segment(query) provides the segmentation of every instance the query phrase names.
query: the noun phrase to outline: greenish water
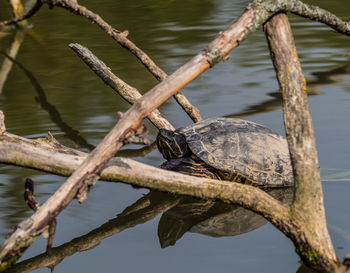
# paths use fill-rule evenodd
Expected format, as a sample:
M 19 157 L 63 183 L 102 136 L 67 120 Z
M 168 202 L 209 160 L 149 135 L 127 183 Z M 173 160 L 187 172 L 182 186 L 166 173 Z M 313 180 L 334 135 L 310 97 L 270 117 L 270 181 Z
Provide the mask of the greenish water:
M 16 64 L 12 67 L 0 96 L 0 108 L 5 113 L 7 130 L 12 133 L 28 137 L 44 136 L 49 131 L 63 144 L 85 150 L 97 145 L 118 120 L 117 111 L 126 111 L 129 106 L 109 88 L 104 85 L 68 47 L 69 43 L 76 42 L 88 47 L 111 68 L 115 74 L 144 93 L 158 83 L 131 54 L 123 49 L 96 26 L 83 19 L 58 8 L 50 10 L 45 6 L 30 21 L 34 35 L 26 35 L 16 59 L 36 80 L 36 86 Z M 161 248 L 157 232 L 162 216 L 156 212 L 153 219 L 142 224 L 142 214 L 118 219 L 115 226 L 120 227 L 119 233 L 104 240 L 96 247 L 66 258 L 56 266 L 55 272 L 134 272 L 138 271 L 153 272 L 296 272 L 300 265 L 291 242 L 271 225 L 257 220 L 252 222 L 261 227 L 245 234 L 215 238 L 198 233 L 198 226 L 185 234 L 173 247 Z M 350 135 L 350 71 L 350 38 L 338 34 L 323 25 L 290 15 L 298 52 L 308 83 L 310 97 L 309 102 L 315 129 L 329 230 L 339 258 L 350 252 L 350 221 L 348 215 L 350 184 L 350 146 L 348 142 Z M 118 30 L 128 30 L 130 39 L 152 57 L 157 64 L 170 74 L 208 44 L 219 32 L 224 29 L 242 12 L 248 1 L 211 0 L 163 1 L 147 0 L 125 1 L 86 1 L 79 2 L 99 14 Z M 199 108 L 204 117 L 239 116 L 262 124 L 284 135 L 278 88 L 263 32 L 255 33 L 231 54 L 231 58 L 202 75 L 183 90 L 191 102 Z M 137 189 L 125 184 L 99 182 L 90 193 L 86 202 L 80 205 L 75 201 L 59 216 L 54 246 L 60 246 L 99 227 L 149 192 L 145 189 Z M 23 180 L 29 176 L 36 182 L 36 196 L 42 203 L 64 182 L 65 178 L 12 166 L 0 165 L 0 234 L 3 239 L 11 227 L 32 214 L 23 201 Z M 172 98 L 160 110 L 177 127 L 192 123 Z M 319 1 L 308 1 L 329 10 L 349 21 L 350 8 L 347 0 Z M 34 257 L 45 251 L 45 239 L 38 239 L 20 261 Z M 160 153 L 154 151 L 137 160 L 156 166 L 163 161 Z M 10 28 L 0 40 L 0 51 L 8 50 L 16 33 Z M 0 21 L 11 16 L 7 1 L 0 1 Z M 149 139 L 154 140 L 156 131 L 149 123 Z M 159 196 L 154 199 L 160 203 L 168 199 Z M 39 269 L 34 272 L 48 272 L 50 269 Z

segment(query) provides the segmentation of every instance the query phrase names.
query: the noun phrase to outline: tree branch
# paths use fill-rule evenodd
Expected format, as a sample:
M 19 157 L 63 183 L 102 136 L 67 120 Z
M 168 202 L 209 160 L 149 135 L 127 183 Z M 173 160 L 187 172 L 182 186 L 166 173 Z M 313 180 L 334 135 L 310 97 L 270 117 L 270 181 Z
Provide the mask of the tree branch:
M 304 3 L 298 0 L 292 0 L 294 1 L 289 1 L 287 7 L 286 11 L 293 13 L 302 17 L 320 22 L 327 25 L 335 30 L 340 33 L 345 35 L 350 36 L 350 22 L 344 21 L 335 15 L 330 12 L 319 7 Z
M 159 67 L 156 65 L 150 57 L 127 38 L 128 32 L 126 31 L 122 32 L 118 31 L 113 28 L 98 15 L 94 13 L 86 8 L 80 5 L 76 2 L 71 0 L 58 0 L 54 1 L 48 0 L 41 0 L 46 3 L 50 2 L 54 5 L 62 7 L 67 9 L 72 12 L 76 14 L 84 17 L 95 23 L 123 47 L 133 53 L 150 72 L 154 75 L 157 80 L 161 81 L 167 78 L 167 74 Z M 195 122 L 199 121 L 202 119 L 200 115 L 200 111 L 190 103 L 186 97 L 179 91 L 178 93 L 174 94 L 174 98 L 191 118 Z
M 291 209 L 293 219 L 305 233 L 308 244 L 301 243 L 299 238 L 292 238 L 297 251 L 306 264 L 310 265 L 320 270 L 329 272 L 336 267 L 338 262 L 326 227 L 326 221 L 323 203 L 323 196 L 317 154 L 311 117 L 308 107 L 306 88 L 306 81 L 299 62 L 292 33 L 290 27 L 287 16 L 281 13 L 271 18 L 265 26 L 265 30 L 278 80 L 282 94 L 284 121 L 287 139 L 293 167 L 295 186 L 294 200 Z
M 176 194 L 188 195 L 216 200 L 219 199 L 225 202 L 239 204 L 261 214 L 268 219 L 277 219 L 280 221 L 285 218 L 288 213 L 288 209 L 275 199 L 260 189 L 241 184 L 210 179 L 200 178 L 186 175 L 157 168 L 129 159 L 115 157 L 109 161 L 105 168 L 101 171 L 100 175 L 101 179 L 108 181 L 120 181 L 143 187 L 164 191 Z M 81 164 L 86 158 L 88 154 L 60 145 L 55 142 L 39 139 L 33 140 L 20 137 L 6 132 L 0 138 L 0 162 L 10 164 L 36 169 L 60 175 L 67 176 L 71 175 Z M 51 209 L 51 214 L 56 215 L 55 211 Z M 60 195 L 66 195 L 67 193 L 61 191 Z
M 132 87 L 113 74 L 111 70 L 88 49 L 78 44 L 71 44 L 69 45 L 72 49 L 92 70 L 109 86 L 119 94 L 124 99 L 130 104 L 134 104 L 142 96 L 137 89 Z M 175 130 L 175 129 L 168 120 L 166 120 L 160 112 L 156 108 L 147 118 L 159 129 L 164 128 L 170 130 Z

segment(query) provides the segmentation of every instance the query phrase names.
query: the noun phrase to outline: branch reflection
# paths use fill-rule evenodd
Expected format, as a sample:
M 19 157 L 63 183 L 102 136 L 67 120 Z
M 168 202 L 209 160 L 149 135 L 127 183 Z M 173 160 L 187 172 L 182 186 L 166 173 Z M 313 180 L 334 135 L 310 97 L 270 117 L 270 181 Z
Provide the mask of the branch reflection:
M 55 106 L 48 102 L 45 92 L 38 81 L 32 73 L 28 70 L 20 63 L 10 56 L 4 52 L 0 52 L 2 54 L 9 60 L 20 68 L 28 78 L 35 89 L 38 95 L 35 99 L 40 105 L 43 109 L 47 111 L 51 120 L 65 133 L 65 136 L 72 140 L 77 147 L 85 148 L 89 150 L 94 149 L 94 145 L 88 143 L 80 134 L 80 132 L 74 129 L 70 126 L 62 119 L 60 114 L 58 110 L 57 110 Z
M 239 206 L 226 204 L 219 202 L 205 200 L 201 200 L 190 197 L 181 196 L 155 191 L 149 193 L 138 200 L 114 218 L 88 233 L 58 247 L 54 247 L 49 251 L 18 263 L 11 268 L 9 272 L 29 272 L 41 268 L 47 267 L 52 269 L 66 258 L 78 252 L 85 251 L 94 248 L 104 239 L 127 229 L 154 219 L 158 214 L 163 213 L 158 226 L 158 233 L 161 246 L 164 247 L 175 244 L 176 240 L 180 239 L 185 232 L 198 232 L 210 236 L 233 236 L 254 230 L 264 225 L 267 221 L 260 216 Z M 270 190 L 269 193 L 282 202 L 287 203 L 291 202 L 293 194 L 293 188 Z

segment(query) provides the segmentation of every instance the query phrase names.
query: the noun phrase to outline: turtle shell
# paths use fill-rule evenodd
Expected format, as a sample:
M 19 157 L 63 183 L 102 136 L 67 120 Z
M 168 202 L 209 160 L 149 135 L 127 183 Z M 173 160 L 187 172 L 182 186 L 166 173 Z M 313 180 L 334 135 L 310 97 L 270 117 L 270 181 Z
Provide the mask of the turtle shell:
M 260 125 L 250 121 L 232 118 L 211 118 L 177 130 L 179 132 L 185 136 L 187 143 L 193 154 L 211 166 L 223 172 L 226 180 L 231 180 L 237 174 L 259 183 L 284 186 L 293 184 L 293 175 L 287 142 L 283 137 Z

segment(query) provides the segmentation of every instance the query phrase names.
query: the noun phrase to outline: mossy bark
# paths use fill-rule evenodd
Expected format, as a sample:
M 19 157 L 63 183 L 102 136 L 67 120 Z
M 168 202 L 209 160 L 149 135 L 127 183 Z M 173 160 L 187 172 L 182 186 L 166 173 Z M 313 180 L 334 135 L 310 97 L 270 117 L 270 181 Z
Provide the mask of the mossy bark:
M 329 272 L 333 270 L 338 262 L 327 228 L 323 200 L 322 186 L 320 177 L 318 160 L 311 117 L 308 107 L 306 87 L 306 81 L 301 68 L 287 16 L 283 13 L 273 16 L 265 25 L 266 36 L 268 41 L 273 62 L 282 94 L 284 121 L 288 144 L 294 173 L 295 185 L 295 195 L 293 203 L 291 207 L 291 217 L 299 228 L 304 233 L 305 239 L 293 238 L 296 250 L 305 263 L 320 270 Z

